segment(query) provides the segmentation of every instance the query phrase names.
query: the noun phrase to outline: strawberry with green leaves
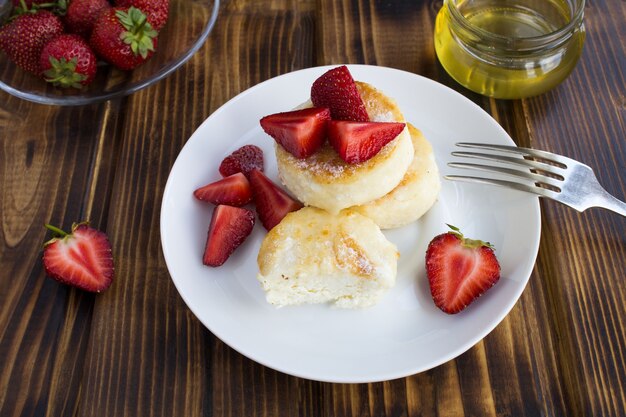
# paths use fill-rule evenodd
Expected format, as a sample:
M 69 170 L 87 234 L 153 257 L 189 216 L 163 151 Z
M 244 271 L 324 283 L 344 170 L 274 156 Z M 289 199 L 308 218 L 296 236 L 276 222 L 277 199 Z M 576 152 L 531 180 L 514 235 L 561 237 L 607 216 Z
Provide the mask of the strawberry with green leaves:
M 89 42 L 96 54 L 106 61 L 122 70 L 131 70 L 142 64 L 152 56 L 157 46 L 157 33 L 149 23 L 145 14 L 140 10 L 134 7 L 127 8 L 115 7 L 103 11 L 96 19 Z
M 47 275 L 60 282 L 90 292 L 102 292 L 110 286 L 114 277 L 114 266 L 111 245 L 106 234 L 88 226 L 87 222 L 72 225 L 72 230 L 69 234 L 53 226 L 47 225 L 45 226 L 55 234 L 54 238 L 45 243 L 43 255 L 43 264 Z
M 452 231 L 436 236 L 430 243 L 426 252 L 426 270 L 432 297 L 437 307 L 449 314 L 454 314 L 461 311 L 495 284 L 500 279 L 500 267 L 492 245 L 487 242 L 465 238 L 458 228 L 448 225 Z
M 59 17 L 52 13 L 46 10 L 38 10 L 18 15 L 16 18 L 0 28 L 0 49 L 6 54 L 10 61 L 14 62 L 16 65 L 26 71 L 36 75 L 40 75 L 40 59 L 42 50 L 45 44 L 57 36 L 63 33 L 64 29 L 63 24 Z
M 65 88 L 71 87 L 76 88 L 81 88 L 91 83 L 95 77 L 97 61 L 96 56 L 87 43 L 80 36 L 73 34 L 64 34 L 55 38 L 46 44 L 43 48 L 40 61 L 41 71 L 45 80 L 57 86 Z
M 146 14 L 149 22 L 155 30 L 160 31 L 167 22 L 169 13 L 169 0 L 114 0 L 114 5 L 122 7 L 136 7 Z

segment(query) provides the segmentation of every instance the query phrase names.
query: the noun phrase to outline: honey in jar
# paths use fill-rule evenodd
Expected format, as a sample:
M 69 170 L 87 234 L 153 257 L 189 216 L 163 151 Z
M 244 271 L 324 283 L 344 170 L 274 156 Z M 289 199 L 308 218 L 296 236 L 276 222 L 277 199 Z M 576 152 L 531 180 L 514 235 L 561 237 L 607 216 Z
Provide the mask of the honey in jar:
M 528 97 L 548 91 L 564 80 L 574 68 L 581 54 L 585 35 L 583 23 L 584 0 L 444 0 L 444 4 L 437 16 L 435 28 L 435 49 L 442 66 L 457 82 L 478 93 L 496 98 L 513 99 Z

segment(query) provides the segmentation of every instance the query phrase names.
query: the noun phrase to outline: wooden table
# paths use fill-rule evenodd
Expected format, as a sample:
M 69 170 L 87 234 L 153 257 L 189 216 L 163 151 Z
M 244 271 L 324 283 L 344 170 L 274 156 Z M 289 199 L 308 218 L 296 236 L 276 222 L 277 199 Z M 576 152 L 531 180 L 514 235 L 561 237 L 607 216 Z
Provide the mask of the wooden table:
M 514 309 L 492 333 L 463 355 L 430 371 L 389 382 L 353 385 L 322 383 L 296 378 L 268 369 L 238 354 L 206 330 L 181 300 L 170 278 L 161 252 L 159 228 L 160 204 L 167 176 L 179 151 L 200 123 L 227 100 L 257 83 L 294 70 L 325 64 L 363 63 L 397 68 L 426 76 L 459 91 L 489 112 L 521 146 L 530 146 L 567 155 L 591 165 L 607 190 L 622 200 L 626 199 L 626 2 L 610 0 L 589 1 L 586 8 L 587 39 L 581 62 L 563 85 L 540 97 L 517 101 L 497 101 L 468 92 L 449 78 L 436 60 L 432 40 L 434 17 L 441 4 L 433 1 L 235 0 L 222 3 L 219 20 L 205 47 L 174 75 L 128 98 L 91 106 L 65 108 L 36 105 L 0 93 L 0 416 L 7 416 L 344 416 L 626 416 L 626 218 L 598 209 L 580 213 L 551 201 L 540 201 L 543 226 L 539 255 L 530 282 Z M 46 277 L 40 260 L 48 222 L 69 228 L 73 221 L 87 219 L 110 235 L 116 262 L 116 281 L 106 293 L 93 295 L 65 287 Z

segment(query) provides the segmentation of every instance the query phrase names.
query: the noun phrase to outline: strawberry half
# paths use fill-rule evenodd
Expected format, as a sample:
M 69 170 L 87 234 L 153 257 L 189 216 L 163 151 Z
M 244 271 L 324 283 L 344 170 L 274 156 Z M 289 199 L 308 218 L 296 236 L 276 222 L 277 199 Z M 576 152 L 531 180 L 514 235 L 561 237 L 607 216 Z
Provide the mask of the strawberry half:
M 64 284 L 70 285 L 89 292 L 100 292 L 105 290 L 111 285 L 114 275 L 114 267 L 111 246 L 106 234 L 90 227 L 85 223 L 72 225 L 72 232 L 69 234 L 53 226 L 46 225 L 47 228 L 55 233 L 56 237 L 45 243 L 43 255 L 43 264 L 47 275 Z
M 360 163 L 368 160 L 375 156 L 383 147 L 397 137 L 405 127 L 405 123 L 387 122 L 360 122 L 338 121 L 330 121 L 328 124 L 328 138 L 330 143 L 344 161 L 350 164 Z
M 330 109 L 332 119 L 365 122 L 370 120 L 367 111 L 351 74 L 346 66 L 341 66 L 328 71 L 318 78 L 313 84 L 311 90 L 311 98 L 312 102 L 315 107 L 326 107 Z
M 252 231 L 255 221 L 254 213 L 250 210 L 226 205 L 218 205 L 214 210 L 208 233 L 207 240 L 203 257 L 203 263 L 208 266 L 216 267 L 222 265 L 246 239 Z
M 264 131 L 273 138 L 288 152 L 298 158 L 303 159 L 308 157 L 318 150 L 322 145 L 326 137 L 327 123 L 330 119 L 330 110 L 327 108 L 314 108 L 278 113 L 263 117 L 260 121 L 260 123 Z
M 247 177 L 249 177 L 249 172 L 254 169 L 263 170 L 264 163 L 263 152 L 260 148 L 254 145 L 245 145 L 235 151 L 221 162 L 219 169 L 220 174 L 225 177 L 241 172 Z
M 256 169 L 251 171 L 249 177 L 253 192 L 257 213 L 264 227 L 269 231 L 275 226 L 290 212 L 298 210 L 302 208 L 302 204 L 290 197 L 287 193 L 274 183 L 260 171 Z
M 204 186 L 194 191 L 194 195 L 197 199 L 217 205 L 223 204 L 240 207 L 248 203 L 252 200 L 252 191 L 248 179 L 241 173 L 237 173 L 230 176 Z
M 432 296 L 435 303 L 441 310 L 449 314 L 454 314 L 461 311 L 496 283 L 500 277 L 500 267 L 491 244 L 482 241 L 467 239 L 460 232 L 458 228 L 448 225 L 452 231 L 435 237 L 430 243 L 426 252 L 426 270 Z

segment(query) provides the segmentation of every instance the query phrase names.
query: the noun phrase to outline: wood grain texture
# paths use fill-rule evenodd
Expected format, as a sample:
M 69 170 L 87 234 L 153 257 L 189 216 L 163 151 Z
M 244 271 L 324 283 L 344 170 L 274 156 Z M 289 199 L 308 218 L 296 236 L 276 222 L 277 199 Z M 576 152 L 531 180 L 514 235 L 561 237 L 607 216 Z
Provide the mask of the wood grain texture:
M 551 201 L 541 201 L 543 228 L 539 255 L 530 282 L 515 307 L 490 335 L 459 357 L 429 371 L 396 380 L 369 384 L 330 384 L 300 379 L 266 368 L 237 353 L 206 330 L 185 305 L 171 281 L 161 252 L 159 229 L 160 204 L 167 177 L 177 155 L 196 128 L 217 108 L 245 89 L 280 74 L 317 65 L 363 63 L 397 68 L 432 78 L 466 96 L 491 114 L 519 144 L 561 153 L 591 165 L 608 192 L 626 200 L 626 25 L 626 2 L 588 1 L 586 9 L 587 40 L 580 63 L 564 83 L 547 94 L 526 100 L 502 101 L 484 98 L 457 85 L 437 62 L 432 43 L 433 23 L 442 1 L 231 0 L 222 2 L 219 20 L 206 45 L 186 64 L 164 81 L 127 98 L 87 107 L 63 108 L 34 105 L 0 93 L 0 294 L 0 416 L 373 416 L 626 416 L 626 219 L 596 208 L 581 214 Z M 116 263 L 116 282 L 107 292 L 96 296 L 69 289 L 45 277 L 40 259 L 46 221 L 69 228 L 74 220 L 87 219 L 110 235 Z

